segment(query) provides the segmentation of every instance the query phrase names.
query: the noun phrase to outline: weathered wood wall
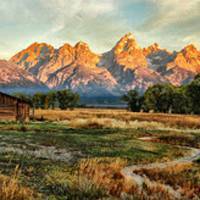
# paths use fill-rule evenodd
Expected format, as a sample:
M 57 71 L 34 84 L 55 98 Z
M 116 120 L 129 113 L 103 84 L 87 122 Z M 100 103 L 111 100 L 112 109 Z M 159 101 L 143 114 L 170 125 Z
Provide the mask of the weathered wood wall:
M 30 108 L 29 104 L 14 97 L 10 96 L 6 94 L 0 93 L 0 120 L 17 120 L 24 121 L 29 119 L 29 116 Z
M 16 111 L 17 116 L 16 114 L 17 121 L 18 120 L 27 121 L 29 119 L 30 111 L 30 106 L 28 104 L 21 102 L 17 102 Z
M 9 120 L 15 120 L 16 118 L 16 109 L 14 105 L 0 105 L 0 120 L 5 120 L 3 119 L 7 120 L 11 119 Z

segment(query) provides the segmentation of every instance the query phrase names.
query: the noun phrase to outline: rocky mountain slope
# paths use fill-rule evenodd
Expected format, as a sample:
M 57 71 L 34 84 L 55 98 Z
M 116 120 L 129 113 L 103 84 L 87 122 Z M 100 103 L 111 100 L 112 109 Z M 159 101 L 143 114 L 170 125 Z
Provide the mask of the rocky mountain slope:
M 138 45 L 133 35 L 129 33 L 130 34 L 127 34 L 122 38 L 120 40 L 110 52 L 108 52 L 102 56 L 103 64 L 113 76 L 117 82 L 120 86 L 121 90 L 122 93 L 131 89 L 137 89 L 141 91 L 143 91 L 151 85 L 161 82 L 165 82 L 166 80 L 155 71 L 151 69 L 148 65 L 148 61 L 144 53 L 143 54 L 143 49 Z
M 188 48 L 186 47 L 182 50 L 179 52 L 170 52 L 164 49 L 161 49 L 158 44 L 154 44 L 149 47 L 144 49 L 144 53 L 148 61 L 149 68 L 157 72 L 169 82 L 177 86 L 187 83 L 192 80 L 194 76 L 199 72 L 195 71 L 192 71 L 193 65 L 194 64 L 189 63 L 189 61 L 182 52 L 186 49 Z M 196 68 L 198 69 L 199 68 L 200 70 L 200 65 L 196 64 Z M 196 58 L 196 63 L 198 63 L 200 58 Z M 198 50 L 195 53 L 199 54 Z
M 99 56 L 90 51 L 89 47 L 86 43 L 80 42 L 75 45 L 75 46 L 71 51 L 70 56 L 71 54 L 71 60 L 65 60 L 69 62 L 62 65 L 58 65 L 54 71 L 49 75 L 45 82 L 50 88 L 54 88 L 58 89 L 67 88 L 71 89 L 84 95 L 107 95 L 111 94 L 115 92 L 117 83 L 109 71 L 104 68 L 96 67 L 100 60 Z M 44 69 L 39 72 L 39 77 L 41 77 L 45 69 Z M 63 60 L 69 55 L 61 55 L 61 59 Z
M 87 43 L 80 42 L 73 46 L 69 44 L 65 44 L 58 49 L 56 49 L 50 45 L 43 43 L 35 43 L 12 57 L 10 61 L 15 63 L 25 70 L 31 73 L 50 88 L 57 89 L 69 88 L 83 95 L 118 95 L 127 91 L 135 88 L 142 92 L 146 90 L 150 86 L 157 83 L 169 82 L 175 85 L 180 85 L 189 82 L 196 74 L 200 72 L 200 51 L 198 51 L 194 45 L 188 45 L 179 52 L 170 52 L 165 49 L 160 48 L 156 43 L 146 48 L 141 48 L 132 34 L 128 33 L 120 39 L 114 47 L 108 52 L 101 54 L 97 54 L 91 51 Z
M 21 68 L 15 64 L 5 60 L 0 60 L 0 90 L 3 91 L 14 91 L 12 92 L 19 91 L 25 91 L 29 92 L 34 91 L 38 91 L 47 90 L 47 87 L 42 83 L 33 75 L 25 70 Z

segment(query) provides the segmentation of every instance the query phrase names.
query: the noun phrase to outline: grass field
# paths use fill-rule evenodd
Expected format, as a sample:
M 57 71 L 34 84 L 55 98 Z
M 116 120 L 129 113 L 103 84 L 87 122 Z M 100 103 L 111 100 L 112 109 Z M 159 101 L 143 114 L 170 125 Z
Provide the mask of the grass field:
M 105 127 L 106 123 L 103 122 L 110 122 L 107 126 L 111 125 L 112 122 L 121 122 L 121 124 L 117 124 L 116 126 L 123 126 L 125 121 L 125 129 L 131 122 L 133 123 L 134 122 L 133 126 L 135 129 L 136 123 L 136 122 L 140 122 L 137 126 L 141 126 L 141 122 L 146 122 L 148 124 L 155 124 L 156 126 L 164 124 L 165 127 L 176 127 L 181 128 L 179 127 L 185 128 L 200 129 L 200 116 L 196 115 L 179 115 L 173 114 L 151 113 L 135 113 L 124 110 L 116 109 L 117 110 L 107 109 L 77 109 L 73 110 L 64 111 L 56 110 L 37 110 L 35 114 L 35 118 L 40 120 L 43 119 L 50 121 L 62 121 L 71 122 L 84 120 L 91 121 L 89 120 L 97 121 L 97 123 L 100 123 L 100 118 L 104 124 Z
M 174 166 L 169 165 L 162 168 L 156 167 L 152 169 L 147 168 L 148 164 L 153 163 L 163 163 L 172 161 L 185 156 L 189 156 L 192 150 L 191 147 L 198 149 L 200 148 L 200 117 L 196 116 L 188 116 L 157 114 L 131 113 L 124 110 L 88 109 L 76 109 L 72 111 L 46 110 L 37 110 L 35 114 L 35 121 L 24 124 L 20 124 L 15 122 L 0 122 L 0 195 L 0 199 L 73 199 L 71 200 L 87 199 L 176 199 L 170 191 L 178 193 L 181 199 L 196 199 L 200 198 L 200 159 L 195 161 L 184 163 L 179 163 Z M 128 166 L 138 166 L 140 165 L 144 166 L 133 172 L 145 180 L 141 188 L 132 181 L 127 180 L 120 171 Z

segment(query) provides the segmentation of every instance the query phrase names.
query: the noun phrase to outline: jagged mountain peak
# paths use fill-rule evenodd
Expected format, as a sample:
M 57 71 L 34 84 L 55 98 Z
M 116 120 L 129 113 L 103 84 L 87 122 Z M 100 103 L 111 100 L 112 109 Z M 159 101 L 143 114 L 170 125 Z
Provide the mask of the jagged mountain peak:
M 41 43 L 35 42 L 30 45 L 25 49 L 21 51 L 12 57 L 11 58 L 10 60 L 15 62 L 16 57 L 17 59 L 21 61 L 17 63 L 20 64 L 20 62 L 22 62 L 28 58 L 29 60 L 33 60 L 39 56 L 44 56 L 44 54 L 53 53 L 54 49 L 54 47 L 53 46 L 46 43 Z
M 84 52 L 91 52 L 91 51 L 88 44 L 84 42 L 80 41 L 77 43 L 76 44 L 74 47 L 76 53 L 79 54 L 83 53 Z
M 199 73 L 200 71 L 200 51 L 198 51 L 198 49 L 192 44 L 185 46 L 179 53 L 178 51 L 177 58 L 178 56 L 181 57 L 182 55 L 182 60 L 187 63 L 186 68 L 187 66 L 187 70 L 197 73 Z M 179 66 L 182 67 L 182 65 Z
M 182 51 L 187 51 L 198 52 L 198 50 L 194 44 L 190 44 L 186 46 L 185 46 Z
M 135 40 L 135 37 L 133 33 L 129 32 L 125 34 L 121 39 L 123 39 L 126 40 L 124 39 L 129 40 Z
M 39 71 L 41 66 L 47 63 L 53 55 L 55 52 L 55 50 L 53 46 L 45 43 L 38 43 L 36 42 L 32 44 L 25 49 L 13 56 L 10 60 L 12 62 L 17 64 L 28 71 L 29 72 L 33 73 L 35 76 Z
M 185 46 L 182 50 L 176 53 L 175 56 L 173 60 L 167 64 L 167 69 L 175 69 L 179 68 L 179 70 L 180 72 L 180 69 L 185 70 L 186 70 L 191 73 L 193 73 L 193 75 L 200 72 L 200 53 L 197 49 L 193 44 L 192 44 Z
M 74 50 L 73 46 L 69 45 L 71 44 L 66 43 L 60 47 L 59 48 L 57 51 L 56 55 L 58 55 L 56 56 L 61 58 L 64 57 L 69 57 L 67 58 L 71 60 L 70 57 L 74 57 Z
M 89 45 L 86 43 L 81 41 L 77 43 L 74 47 L 75 56 L 74 61 L 75 64 L 80 66 L 83 67 L 87 67 L 92 68 L 96 67 L 97 63 L 98 63 L 100 58 L 99 57 L 98 55 L 91 51 Z
M 84 48 L 89 48 L 89 47 L 88 43 L 81 41 L 80 41 L 75 44 L 75 48 L 86 47 Z
M 158 43 L 154 43 L 152 44 L 148 47 L 146 48 L 153 50 L 151 51 L 156 51 L 161 50 L 160 45 Z
M 36 76 L 39 80 L 46 84 L 50 88 L 58 89 L 69 88 L 82 93 L 92 93 L 96 89 L 95 94 L 99 94 L 104 91 L 111 93 L 114 91 L 114 93 L 126 92 L 127 90 L 136 88 L 141 91 L 143 91 L 148 87 L 156 83 L 169 82 L 176 85 L 179 85 L 186 82 L 191 79 L 196 73 L 200 72 L 200 53 L 194 45 L 189 45 L 182 49 L 181 51 L 172 53 L 162 48 L 156 43 L 153 44 L 146 48 L 141 48 L 138 44 L 135 37 L 132 33 L 127 33 L 122 37 L 110 51 L 102 54 L 97 54 L 92 51 L 86 42 L 80 41 L 73 46 L 67 43 L 56 49 L 52 46 L 45 43 L 34 43 L 11 58 L 11 61 L 21 66 L 22 68 Z
M 143 49 L 141 49 L 132 33 L 128 33 L 119 40 L 113 49 L 114 59 L 117 65 L 124 66 L 124 70 L 129 69 L 134 69 L 137 67 L 147 67 L 147 61 L 143 53 Z
M 61 49 L 66 49 L 73 48 L 73 46 L 72 45 L 68 43 L 64 43 L 63 45 L 58 48 Z
M 114 52 L 115 54 L 119 54 L 124 51 L 130 52 L 131 51 L 135 49 L 140 49 L 140 47 L 137 42 L 133 34 L 132 33 L 128 33 L 124 35 L 117 43 L 114 48 Z
M 54 51 L 54 47 L 51 45 L 43 42 L 41 43 L 35 42 L 33 43 L 21 52 L 26 53 L 30 53 L 30 52 L 34 54 L 34 53 L 38 55 L 42 54 L 40 53 L 51 52 L 49 51 L 53 52 Z
M 43 42 L 32 42 L 34 43 L 30 44 L 27 48 L 39 46 L 51 46 L 53 45 Z
M 160 45 L 157 43 L 152 43 L 154 44 L 150 45 L 150 47 L 157 49 L 160 49 Z
M 154 43 L 152 44 L 146 48 L 143 49 L 143 51 L 146 57 L 147 56 L 148 56 L 154 53 L 158 52 L 162 50 L 159 45 L 160 44 Z

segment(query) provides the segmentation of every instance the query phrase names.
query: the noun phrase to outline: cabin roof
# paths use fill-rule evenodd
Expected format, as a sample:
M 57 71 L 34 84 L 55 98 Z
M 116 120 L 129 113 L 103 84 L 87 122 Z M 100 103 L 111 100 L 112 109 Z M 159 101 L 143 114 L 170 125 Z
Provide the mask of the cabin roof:
M 22 103 L 24 103 L 30 105 L 30 102 L 29 102 L 25 100 L 23 100 L 17 97 L 4 93 L 0 91 L 0 95 L 4 95 L 4 96 L 14 99 L 12 100 L 16 100 Z

